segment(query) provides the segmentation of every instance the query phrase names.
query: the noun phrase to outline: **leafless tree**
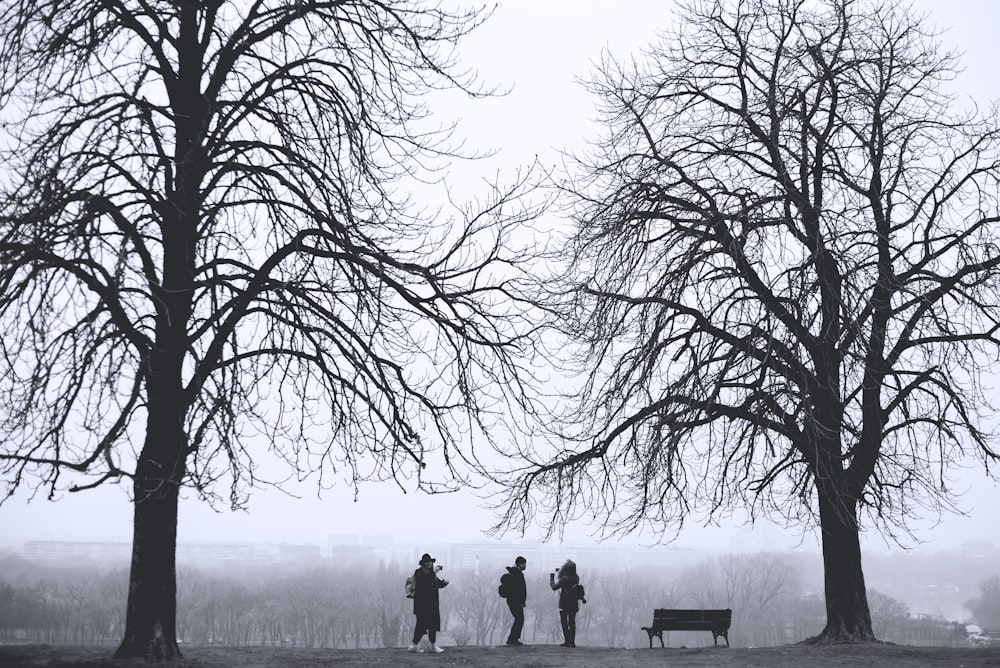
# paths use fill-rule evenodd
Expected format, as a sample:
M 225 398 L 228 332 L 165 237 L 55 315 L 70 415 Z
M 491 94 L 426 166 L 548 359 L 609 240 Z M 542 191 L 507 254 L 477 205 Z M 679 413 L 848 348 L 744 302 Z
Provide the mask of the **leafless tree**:
M 633 569 L 619 572 L 602 572 L 588 576 L 586 584 L 587 604 L 581 607 L 581 614 L 586 613 L 586 619 L 593 630 L 590 639 L 605 647 L 642 646 L 635 640 L 640 637 L 644 642 L 646 635 L 640 628 L 649 624 L 655 608 L 664 606 L 664 602 L 671 600 L 671 594 L 664 590 L 661 574 L 643 569 Z
M 510 623 L 510 615 L 504 601 L 497 594 L 497 586 L 500 576 L 489 577 L 473 572 L 465 571 L 455 577 L 447 591 L 448 601 L 442 601 L 443 613 L 448 615 L 450 625 L 454 621 L 466 629 L 472 645 L 488 645 L 495 642 L 495 636 L 502 633 Z
M 873 630 L 881 637 L 886 638 L 893 627 L 897 627 L 911 616 L 907 606 L 898 600 L 877 590 L 869 589 L 867 595 L 869 602 L 873 624 Z
M 553 528 L 576 516 L 598 517 L 609 531 L 631 531 L 645 523 L 670 535 L 695 511 L 715 515 L 738 506 L 822 531 L 827 624 L 814 641 L 873 640 L 858 534 L 871 525 L 898 539 L 914 516 L 953 509 L 952 464 L 971 458 L 988 464 L 998 459 L 979 414 L 988 406 L 981 379 L 998 355 L 998 178 L 1000 171 L 997 116 L 957 104 L 944 87 L 956 74 L 956 61 L 914 15 L 894 2 L 859 0 L 737 0 L 690 3 L 658 45 L 629 63 L 605 56 L 591 84 L 606 128 L 590 154 L 578 158 L 567 188 L 577 224 L 565 249 L 568 270 L 554 282 L 563 313 L 556 325 L 577 348 L 585 382 L 563 421 L 555 454 L 540 447 L 524 453 L 531 464 L 513 474 L 500 528 L 521 526 L 541 514 Z
M 683 595 L 684 604 L 699 608 L 732 609 L 733 617 L 729 639 L 732 644 L 738 646 L 761 645 L 759 638 L 767 636 L 772 624 L 783 621 L 780 614 L 782 604 L 793 599 L 801 593 L 798 575 L 793 566 L 779 555 L 763 553 L 751 555 L 741 554 L 725 555 L 691 568 L 678 579 Z
M 529 592 L 525 612 L 525 629 L 521 636 L 531 644 L 557 644 L 563 639 L 558 610 L 557 593 L 552 591 L 549 585 L 547 573 L 532 573 L 526 576 L 526 584 Z
M 1000 575 L 994 575 L 979 584 L 980 596 L 971 599 L 965 603 L 965 607 L 971 612 L 975 621 L 985 629 L 995 635 L 1000 628 Z
M 50 495 L 125 479 L 130 482 L 135 512 L 132 570 L 124 636 L 116 657 L 177 658 L 175 552 L 178 490 L 190 485 L 200 496 L 243 507 L 251 488 L 313 474 L 319 485 L 391 480 L 413 489 L 461 483 L 477 456 L 472 444 L 503 432 L 495 420 L 514 403 L 526 401 L 532 327 L 518 303 L 523 264 L 531 255 L 514 237 L 536 215 L 521 177 L 466 204 L 442 197 L 429 207 L 418 205 L 419 193 L 444 194 L 441 170 L 459 156 L 450 126 L 430 116 L 430 96 L 441 89 L 488 94 L 455 60 L 455 44 L 487 16 L 480 8 L 451 9 L 415 0 L 142 0 L 73 1 L 13 0 L 0 5 L 0 95 L 4 170 L 0 199 L 0 458 L 7 496 L 24 487 Z M 271 459 L 288 465 L 291 473 L 273 474 Z

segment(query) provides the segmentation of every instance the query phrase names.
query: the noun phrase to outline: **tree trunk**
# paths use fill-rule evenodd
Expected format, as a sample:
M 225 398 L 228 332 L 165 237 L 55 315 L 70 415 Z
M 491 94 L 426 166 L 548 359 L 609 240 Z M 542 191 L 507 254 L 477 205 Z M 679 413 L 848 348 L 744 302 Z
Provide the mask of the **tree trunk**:
M 865 580 L 863 575 L 859 533 L 857 521 L 857 506 L 853 499 L 846 499 L 846 494 L 841 493 L 839 499 L 832 499 L 834 485 L 818 485 L 827 617 L 826 626 L 819 635 L 803 642 L 816 644 L 842 642 L 875 641 L 867 598 Z
M 183 366 L 188 351 L 187 328 L 192 310 L 197 236 L 201 198 L 200 184 L 204 175 L 204 159 L 200 139 L 205 127 L 204 102 L 197 88 L 202 73 L 198 63 L 190 58 L 199 52 L 193 38 L 197 34 L 196 5 L 182 2 L 182 17 L 180 93 L 171 96 L 177 119 L 175 155 L 177 189 L 167 200 L 161 225 L 163 232 L 162 286 L 151 291 L 161 306 L 157 312 L 154 344 L 150 350 L 145 375 L 148 413 L 144 446 L 138 460 L 134 484 L 134 533 L 125 636 L 114 657 L 167 661 L 182 657 L 176 638 L 176 546 L 179 488 L 184 479 L 188 442 L 184 426 L 188 405 L 184 397 Z
M 132 556 L 124 638 L 114 658 L 143 658 L 149 661 L 166 661 L 182 658 L 176 638 L 176 546 L 179 488 L 183 477 L 184 457 L 183 437 L 178 435 L 176 429 L 156 429 L 156 420 L 152 415 L 147 428 L 146 443 L 139 461 L 134 482 L 134 520 Z

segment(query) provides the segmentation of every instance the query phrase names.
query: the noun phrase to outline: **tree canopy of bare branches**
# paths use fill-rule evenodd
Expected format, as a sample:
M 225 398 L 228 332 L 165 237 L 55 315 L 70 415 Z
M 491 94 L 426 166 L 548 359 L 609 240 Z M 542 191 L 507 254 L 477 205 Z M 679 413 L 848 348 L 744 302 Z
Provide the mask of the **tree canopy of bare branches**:
M 136 511 L 126 632 L 117 656 L 179 657 L 175 631 L 177 499 L 182 485 L 239 508 L 255 486 L 315 474 L 320 485 L 392 480 L 409 488 L 459 484 L 478 460 L 472 441 L 500 433 L 498 420 L 514 402 L 528 408 L 533 327 L 519 301 L 522 264 L 531 255 L 514 234 L 535 217 L 524 177 L 493 188 L 472 203 L 420 204 L 420 193 L 440 192 L 441 170 L 460 155 L 450 125 L 431 116 L 429 102 L 435 91 L 457 89 L 474 96 L 491 93 L 456 62 L 454 46 L 488 16 L 480 8 L 451 9 L 415 0 L 223 0 L 67 2 L 13 0 L 0 4 L 0 91 L 5 169 L 0 202 L 0 458 L 7 497 L 22 487 L 49 495 L 129 479 Z M 272 460 L 289 465 L 284 474 L 273 473 Z
M 921 21 L 896 3 L 862 0 L 736 0 L 688 3 L 660 44 L 628 62 L 606 55 L 590 84 L 606 129 L 589 154 L 578 157 L 566 189 L 576 222 L 565 249 L 567 270 L 552 282 L 562 313 L 556 325 L 577 347 L 585 384 L 560 426 L 560 450 L 526 452 L 531 464 L 513 476 L 501 527 L 521 526 L 541 514 L 552 527 L 582 515 L 599 518 L 612 530 L 629 531 L 646 524 L 669 534 L 699 509 L 712 515 L 742 506 L 800 526 L 820 526 L 824 558 L 827 625 L 815 641 L 874 639 L 858 543 L 860 530 L 873 526 L 898 538 L 915 516 L 951 510 L 953 464 L 998 459 L 984 420 L 984 381 L 998 355 L 1000 264 L 998 115 L 969 108 L 944 92 L 958 65 Z

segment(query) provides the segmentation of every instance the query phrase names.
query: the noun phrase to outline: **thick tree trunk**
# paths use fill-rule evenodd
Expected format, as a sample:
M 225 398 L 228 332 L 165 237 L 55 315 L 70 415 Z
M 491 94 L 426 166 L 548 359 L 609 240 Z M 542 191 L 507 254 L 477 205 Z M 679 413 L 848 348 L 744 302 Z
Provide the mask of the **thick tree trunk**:
M 803 642 L 810 643 L 858 642 L 876 640 L 873 632 L 862 565 L 856 503 L 850 499 L 831 500 L 829 491 L 819 490 L 819 498 L 827 619 L 826 626 L 819 635 Z
M 182 657 L 176 638 L 176 543 L 179 490 L 184 470 L 184 439 L 177 429 L 163 429 L 162 416 L 151 416 L 147 428 L 146 444 L 140 457 L 134 482 L 134 519 L 132 557 L 124 637 L 114 656 L 118 658 L 143 658 L 149 661 L 168 661 Z M 176 415 L 170 423 L 179 425 Z
M 184 479 L 189 444 L 184 426 L 187 409 L 183 371 L 188 348 L 187 329 L 192 309 L 201 197 L 200 186 L 207 166 L 201 141 L 207 125 L 205 103 L 199 88 L 202 72 L 199 59 L 197 3 L 182 3 L 179 57 L 179 86 L 170 96 L 176 119 L 176 189 L 167 198 L 169 205 L 163 207 L 163 267 L 161 288 L 151 290 L 158 303 L 154 344 L 149 352 L 148 369 L 145 374 L 148 414 L 145 443 L 139 459 L 134 483 L 135 503 L 132 559 L 125 633 L 115 658 L 140 657 L 152 661 L 167 661 L 181 657 L 176 637 L 176 545 L 179 489 Z
M 177 486 L 171 484 L 163 485 L 172 489 L 140 501 L 137 480 L 132 557 L 124 639 L 115 654 L 115 658 L 143 658 L 153 661 L 164 661 L 180 658 L 181 654 L 176 639 L 176 577 L 175 560 L 178 490 Z

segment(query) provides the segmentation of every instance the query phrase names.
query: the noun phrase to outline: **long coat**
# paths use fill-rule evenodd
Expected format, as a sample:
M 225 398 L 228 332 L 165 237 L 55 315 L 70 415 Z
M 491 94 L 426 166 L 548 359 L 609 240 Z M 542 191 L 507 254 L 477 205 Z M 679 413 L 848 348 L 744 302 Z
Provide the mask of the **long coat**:
M 579 576 L 575 573 L 560 573 L 558 579 L 550 583 L 551 589 L 559 591 L 559 609 L 564 611 L 576 613 L 579 609 L 579 602 L 572 592 L 573 587 L 580 582 Z
M 413 613 L 417 616 L 418 621 L 423 621 L 427 629 L 440 630 L 440 612 L 439 589 L 445 587 L 448 583 L 438 578 L 435 572 L 429 572 L 421 567 L 413 573 L 414 581 Z

